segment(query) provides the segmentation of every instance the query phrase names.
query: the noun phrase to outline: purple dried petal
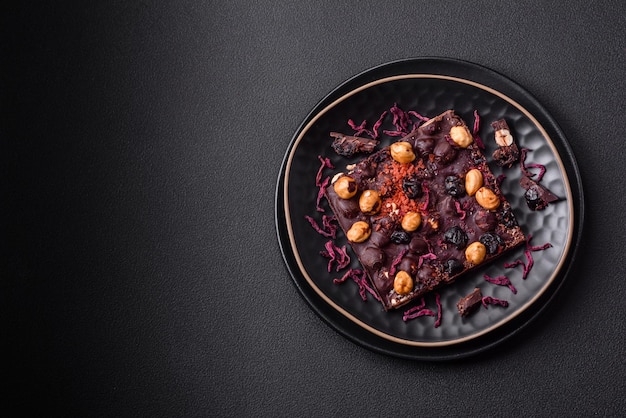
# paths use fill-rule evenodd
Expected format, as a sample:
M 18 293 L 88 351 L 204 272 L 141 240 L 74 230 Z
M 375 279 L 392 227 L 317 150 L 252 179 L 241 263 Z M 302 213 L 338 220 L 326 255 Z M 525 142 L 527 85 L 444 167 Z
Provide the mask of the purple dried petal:
M 397 265 L 399 264 L 408 251 L 408 249 L 405 249 L 400 252 L 392 262 L 390 268 L 389 272 L 390 276 L 395 274 Z
M 484 296 L 481 301 L 483 306 L 488 309 L 488 305 L 497 305 L 505 307 L 508 307 L 509 304 L 508 301 L 488 296 Z
M 439 293 L 435 293 L 435 299 L 437 307 L 437 318 L 434 324 L 434 327 L 437 328 L 441 325 L 442 319 L 442 307 Z

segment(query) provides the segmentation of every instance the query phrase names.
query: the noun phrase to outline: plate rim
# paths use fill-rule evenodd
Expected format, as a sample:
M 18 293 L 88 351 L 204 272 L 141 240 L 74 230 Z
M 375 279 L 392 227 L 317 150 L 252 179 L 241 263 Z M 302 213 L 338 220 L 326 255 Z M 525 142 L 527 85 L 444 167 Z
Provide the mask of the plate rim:
M 512 80 L 490 69 L 471 62 L 442 57 L 419 57 L 388 62 L 363 71 L 343 82 L 323 97 L 306 116 L 295 132 L 283 157 L 276 187 L 275 204 L 275 224 L 282 255 L 290 275 L 301 294 L 317 314 L 336 330 L 353 341 L 370 349 L 402 357 L 438 359 L 458 358 L 478 353 L 498 344 L 517 333 L 543 311 L 562 286 L 572 267 L 581 240 L 584 212 L 584 198 L 578 165 L 565 136 L 555 120 L 532 95 Z M 288 219 L 286 182 L 291 160 L 300 140 L 319 117 L 338 103 L 374 85 L 406 78 L 436 78 L 469 84 L 504 99 L 530 119 L 545 137 L 561 168 L 571 212 L 571 218 L 568 223 L 570 229 L 562 255 L 556 266 L 556 271 L 544 287 L 513 314 L 474 334 L 457 339 L 434 342 L 413 341 L 387 334 L 365 323 L 344 310 L 318 289 L 312 288 L 319 298 L 331 308 L 335 315 L 330 314 L 321 309 L 318 301 L 313 300 L 296 276 L 302 276 L 309 286 L 315 286 L 292 247 L 292 234 Z M 450 351 L 450 347 L 468 346 L 458 352 L 438 356 L 409 353 L 392 349 L 382 348 L 380 342 L 373 344 L 355 336 L 338 324 L 337 314 L 379 338 L 389 341 L 393 345 L 430 350 Z M 490 81 L 504 83 L 536 108 L 535 113 L 509 93 L 504 93 L 499 89 L 480 81 L 476 81 L 476 77 L 461 77 L 450 73 L 468 69 L 477 72 Z M 502 337 L 490 342 L 484 337 L 513 322 L 522 322 Z M 430 63 L 445 67 L 425 72 L 420 70 L 404 71 L 395 67 L 428 65 Z M 374 75 L 382 70 L 395 74 L 383 77 Z M 474 349 L 469 347 L 480 338 L 486 340 Z M 532 307 L 537 311 L 525 319 Z M 546 303 L 537 306 L 540 300 L 547 297 Z M 551 127 L 553 134 L 547 133 Z M 287 230 L 286 238 L 283 225 Z M 357 87 L 348 87 L 356 83 Z

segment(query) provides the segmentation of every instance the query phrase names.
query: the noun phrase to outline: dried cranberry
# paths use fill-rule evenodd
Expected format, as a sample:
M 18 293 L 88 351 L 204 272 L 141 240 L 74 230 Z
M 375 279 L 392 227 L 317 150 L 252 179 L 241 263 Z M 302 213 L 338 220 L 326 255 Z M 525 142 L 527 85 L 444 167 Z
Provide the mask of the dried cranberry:
M 462 179 L 456 176 L 448 176 L 445 180 L 445 186 L 446 192 L 450 195 L 454 197 L 458 197 L 462 196 L 465 192 L 465 188 Z
M 397 244 L 405 244 L 410 242 L 410 238 L 409 234 L 405 231 L 401 231 L 400 230 L 392 232 L 391 237 L 390 236 L 391 241 Z
M 479 240 L 486 248 L 488 254 L 498 254 L 499 250 L 504 244 L 502 239 L 498 234 L 488 232 L 480 236 Z
M 422 193 L 422 189 L 421 184 L 414 176 L 410 177 L 403 178 L 402 184 L 402 188 L 406 196 L 410 199 L 415 199 L 420 197 Z
M 446 231 L 444 235 L 444 240 L 449 243 L 453 245 L 458 249 L 465 247 L 467 243 L 468 237 L 461 227 L 457 226 L 453 226 Z

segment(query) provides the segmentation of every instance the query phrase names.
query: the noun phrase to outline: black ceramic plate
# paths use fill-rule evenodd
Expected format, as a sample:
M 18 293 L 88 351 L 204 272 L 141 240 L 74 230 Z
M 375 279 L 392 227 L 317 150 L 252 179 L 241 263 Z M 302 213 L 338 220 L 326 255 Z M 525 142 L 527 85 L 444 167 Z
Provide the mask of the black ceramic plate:
M 376 351 L 405 358 L 440 360 L 469 356 L 501 343 L 535 319 L 553 299 L 567 277 L 581 235 L 583 212 L 583 195 L 577 165 L 564 135 L 544 108 L 526 91 L 510 80 L 484 67 L 456 60 L 433 58 L 421 58 L 394 62 L 371 69 L 347 81 L 324 98 L 306 118 L 294 136 L 285 156 L 278 180 L 276 196 L 276 222 L 279 240 L 286 264 L 297 287 L 313 309 L 335 329 L 355 342 Z M 546 171 L 541 183 L 562 199 L 541 211 L 532 211 L 527 206 L 519 182 L 521 171 L 518 165 L 506 170 L 490 163 L 495 175 L 504 174 L 502 188 L 525 232 L 533 236 L 532 245 L 552 244 L 548 249 L 532 252 L 534 264 L 527 278 L 522 278 L 522 268 L 505 268 L 504 263 L 519 259 L 526 261 L 523 247 L 467 275 L 439 291 L 442 307 L 441 326 L 434 327 L 435 318 L 427 316 L 403 322 L 402 315 L 411 305 L 387 313 L 371 295 L 363 302 L 355 282 L 334 283 L 333 278 L 340 277 L 343 272 L 327 271 L 327 259 L 319 255 L 328 239 L 316 233 L 305 217 L 309 215 L 319 222 L 322 214 L 315 209 L 317 190 L 315 179 L 320 163 L 318 156 L 328 157 L 339 171 L 364 156 L 360 155 L 347 159 L 337 155 L 330 146 L 329 132 L 337 131 L 349 134 L 353 132 L 347 122 L 350 118 L 359 125 L 364 119 L 370 129 L 381 113 L 395 105 L 406 111 L 413 110 L 428 118 L 453 108 L 472 127 L 476 110 L 481 120 L 479 134 L 486 146 L 485 154 L 491 161 L 491 154 L 496 147 L 490 122 L 505 117 L 520 147 L 529 149 L 526 162 L 545 166 Z M 479 286 L 484 295 L 508 301 L 508 307 L 493 306 L 482 308 L 467 318 L 461 318 L 456 309 L 457 300 Z M 514 294 L 508 287 L 491 284 L 484 279 L 485 274 L 493 277 L 506 274 L 518 291 Z M 381 135 L 381 147 L 399 139 Z M 434 295 L 425 297 L 429 308 L 436 311 Z M 393 129 L 392 118 L 388 117 L 381 129 Z M 340 231 L 336 241 L 339 246 L 348 244 Z M 354 269 L 359 267 L 356 257 L 350 252 Z M 332 214 L 323 198 L 322 205 L 328 215 Z M 331 175 L 334 171 L 326 169 L 323 176 Z

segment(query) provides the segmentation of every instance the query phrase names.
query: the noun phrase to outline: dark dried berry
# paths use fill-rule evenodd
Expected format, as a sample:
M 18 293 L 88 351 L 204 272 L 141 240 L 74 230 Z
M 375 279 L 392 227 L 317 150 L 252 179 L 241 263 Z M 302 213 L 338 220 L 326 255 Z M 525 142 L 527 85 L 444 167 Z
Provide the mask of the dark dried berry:
M 450 259 L 445 262 L 444 267 L 445 272 L 452 276 L 456 274 L 461 272 L 463 268 L 463 264 L 458 260 L 454 259 Z
M 536 187 L 532 187 L 527 189 L 524 195 L 528 206 L 532 210 L 536 210 L 544 208 L 544 203 L 541 198 L 540 194 Z
M 463 230 L 463 229 L 458 226 L 453 226 L 446 231 L 444 235 L 444 240 L 449 243 L 455 246 L 457 249 L 461 249 L 466 246 L 468 238 L 467 234 Z
M 460 197 L 465 193 L 465 189 L 464 184 L 462 179 L 456 176 L 448 176 L 445 180 L 445 186 L 446 192 L 450 195 L 454 197 Z
M 419 198 L 422 194 L 422 190 L 421 183 L 414 177 L 407 177 L 403 179 L 402 188 L 406 196 L 410 199 L 414 199 Z
M 498 235 L 494 233 L 486 233 L 480 236 L 479 240 L 486 248 L 487 254 L 498 254 L 499 250 L 504 244 L 502 238 Z
M 407 232 L 398 230 L 399 231 L 394 231 L 391 235 L 391 241 L 397 244 L 404 244 L 409 243 L 411 238 Z

